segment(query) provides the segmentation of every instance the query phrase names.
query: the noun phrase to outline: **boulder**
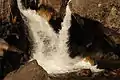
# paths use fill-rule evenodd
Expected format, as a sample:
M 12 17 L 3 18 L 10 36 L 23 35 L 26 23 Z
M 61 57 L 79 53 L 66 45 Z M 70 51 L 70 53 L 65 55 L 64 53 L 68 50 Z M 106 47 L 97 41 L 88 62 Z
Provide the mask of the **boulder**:
M 47 72 L 40 66 L 38 64 L 36 60 L 34 60 L 28 63 L 23 66 L 22 66 L 16 71 L 10 73 L 3 79 L 6 80 L 49 80 Z
M 107 27 L 112 27 L 116 28 L 120 27 L 120 18 L 119 20 L 120 16 L 120 0 L 72 0 L 72 2 L 71 0 L 72 4 L 71 8 L 73 13 L 77 13 L 84 17 L 93 19 L 99 21 L 105 25 Z

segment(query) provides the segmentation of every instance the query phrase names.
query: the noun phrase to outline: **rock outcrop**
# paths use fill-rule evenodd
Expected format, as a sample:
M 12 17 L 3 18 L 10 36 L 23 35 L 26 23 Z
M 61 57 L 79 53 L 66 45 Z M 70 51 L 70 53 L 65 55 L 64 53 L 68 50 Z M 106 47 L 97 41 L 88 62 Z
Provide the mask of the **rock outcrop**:
M 10 73 L 3 79 L 6 80 L 50 80 L 46 71 L 40 66 L 38 64 L 36 60 L 34 60 L 28 63 L 23 66 L 22 66 L 16 71 Z
M 101 23 L 105 26 L 105 30 L 104 28 L 106 34 L 112 38 L 110 39 L 113 39 L 118 45 L 120 42 L 120 0 L 72 0 L 70 4 L 70 5 L 72 12 L 72 13 L 76 13 L 83 17 L 88 18 L 99 21 Z
M 23 66 L 22 66 L 17 70 L 10 73 L 3 79 L 6 80 L 119 80 L 120 73 L 119 75 L 120 69 L 113 70 L 100 72 L 93 73 L 90 69 L 86 69 L 78 70 L 68 73 L 67 71 L 67 73 L 55 74 L 49 74 L 39 65 L 38 64 L 36 60 L 32 60 L 34 61 L 31 61 L 27 63 Z
M 107 27 L 110 26 L 108 27 L 113 27 L 117 28 L 120 27 L 120 18 L 119 20 L 120 16 L 120 0 L 72 0 L 72 5 L 71 7 L 73 12 L 80 14 L 82 17 L 90 18 L 101 22 L 102 23 Z

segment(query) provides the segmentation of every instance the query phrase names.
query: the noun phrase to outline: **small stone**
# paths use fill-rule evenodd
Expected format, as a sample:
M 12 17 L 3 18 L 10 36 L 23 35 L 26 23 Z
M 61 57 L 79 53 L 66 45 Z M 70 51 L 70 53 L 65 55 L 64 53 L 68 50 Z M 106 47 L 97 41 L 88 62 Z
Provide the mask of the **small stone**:
M 92 73 L 90 69 L 84 69 L 80 70 L 77 74 L 78 75 L 86 77 L 88 77 L 92 75 Z

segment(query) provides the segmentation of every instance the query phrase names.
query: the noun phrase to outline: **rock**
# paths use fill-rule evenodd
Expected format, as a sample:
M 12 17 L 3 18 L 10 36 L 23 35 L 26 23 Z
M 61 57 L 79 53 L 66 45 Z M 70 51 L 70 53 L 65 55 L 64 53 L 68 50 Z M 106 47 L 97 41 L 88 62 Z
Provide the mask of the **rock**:
M 113 27 L 117 28 L 120 27 L 120 0 L 72 0 L 72 4 L 71 8 L 73 13 L 77 13 L 86 18 L 90 18 L 101 22 L 102 23 L 107 27 Z
M 5 19 L 8 20 L 8 18 L 10 15 L 10 6 L 11 0 L 0 0 L 0 21 Z
M 57 12 L 60 12 L 61 6 L 63 6 L 61 7 L 65 9 L 66 6 L 68 1 L 70 0 L 39 0 L 39 4 L 43 4 L 52 6 Z
M 58 12 L 59 12 L 61 3 L 60 0 L 39 0 L 40 4 L 46 4 L 50 5 Z
M 88 77 L 92 75 L 92 73 L 90 69 L 84 69 L 80 70 L 77 74 L 84 77 Z
M 31 53 L 29 52 L 31 41 L 30 43 L 31 38 L 29 34 L 28 26 L 27 26 L 23 20 L 17 5 L 17 0 L 0 0 L 0 15 L 1 13 L 0 18 L 1 20 L 0 21 L 1 25 L 0 23 L 0 38 L 4 39 L 7 43 L 21 50 L 25 54 L 13 54 L 17 52 L 7 51 L 6 50 L 3 57 L 0 61 L 0 66 L 1 64 L 0 71 L 0 78 L 5 76 L 10 72 L 19 68 L 20 66 L 21 65 L 28 61 L 30 59 Z M 2 19 L 1 17 L 2 15 Z
M 111 29 L 113 32 L 109 35 L 108 36 L 115 41 L 116 44 L 120 44 L 120 34 L 118 35 L 114 34 L 116 33 L 120 33 L 120 0 L 71 0 L 70 6 L 72 13 L 76 13 L 83 17 L 88 18 L 99 21 L 101 23 L 107 28 Z M 105 32 L 106 35 L 106 28 L 104 32 Z M 111 32 L 110 30 L 107 31 Z
M 34 60 L 28 63 L 23 66 L 22 66 L 16 71 L 10 73 L 3 79 L 6 80 L 49 80 L 47 72 L 40 66 L 38 64 L 36 60 Z
M 103 72 L 91 73 L 92 72 L 88 69 L 84 69 L 82 70 L 78 71 L 80 70 L 74 72 L 59 74 L 55 74 L 49 75 L 50 79 L 53 80 L 119 80 L 120 77 L 118 75 L 119 71 L 118 73 L 113 72 L 115 73 L 111 73 L 111 71 L 105 72 Z M 86 75 L 86 73 L 89 74 L 91 75 Z

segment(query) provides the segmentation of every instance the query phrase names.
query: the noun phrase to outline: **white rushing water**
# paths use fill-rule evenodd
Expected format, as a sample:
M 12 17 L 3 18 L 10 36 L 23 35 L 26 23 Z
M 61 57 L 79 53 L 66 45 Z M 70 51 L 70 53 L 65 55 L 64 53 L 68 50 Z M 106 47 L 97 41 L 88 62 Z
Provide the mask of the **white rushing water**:
M 18 0 L 18 6 L 22 14 L 27 17 L 28 21 L 29 27 L 32 32 L 33 37 L 34 41 L 34 49 L 33 58 L 37 60 L 39 65 L 40 65 L 49 73 L 62 73 L 70 71 L 73 71 L 75 69 L 81 69 L 85 68 L 86 69 L 90 68 L 91 70 L 96 72 L 100 70 L 95 68 L 97 67 L 95 66 L 91 66 L 91 64 L 82 60 L 80 60 L 80 57 L 76 57 L 75 59 L 71 59 L 68 54 L 67 50 L 68 50 L 66 42 L 67 42 L 68 38 L 68 30 L 71 24 L 70 25 L 71 16 L 71 12 L 69 8 L 69 6 L 67 6 L 66 11 L 66 15 L 62 24 L 62 30 L 61 30 L 59 35 L 55 33 L 46 20 L 36 13 L 36 11 L 28 9 L 29 10 L 24 10 L 21 5 L 20 0 Z

